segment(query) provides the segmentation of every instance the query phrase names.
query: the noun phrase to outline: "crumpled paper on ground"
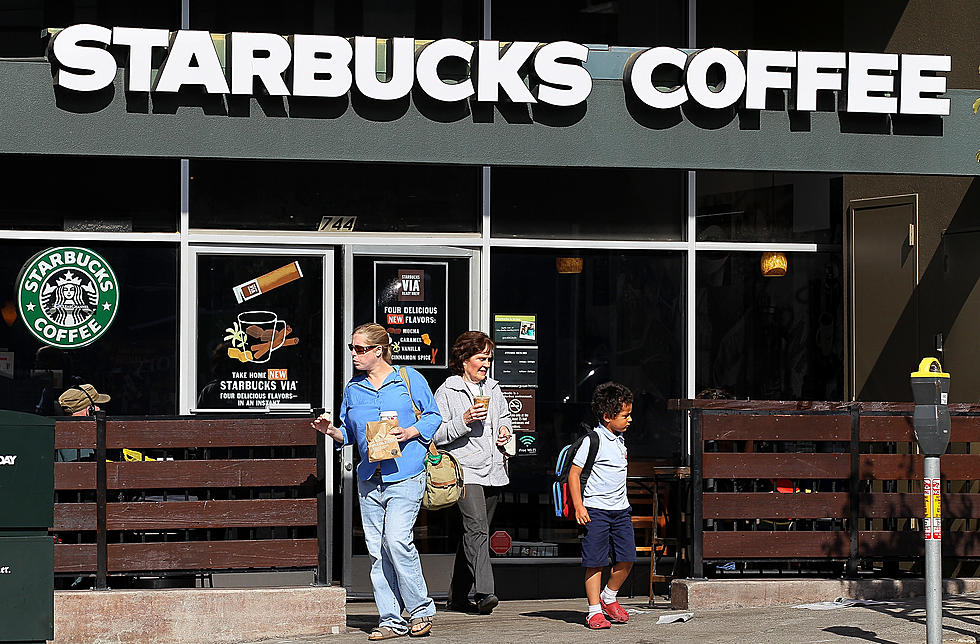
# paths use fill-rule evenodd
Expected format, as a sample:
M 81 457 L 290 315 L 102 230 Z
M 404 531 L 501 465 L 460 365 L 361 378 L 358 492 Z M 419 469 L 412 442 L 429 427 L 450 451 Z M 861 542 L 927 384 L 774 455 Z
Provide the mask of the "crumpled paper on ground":
M 661 615 L 658 619 L 657 624 L 666 624 L 678 622 L 685 622 L 693 618 L 694 614 L 693 612 L 688 612 L 679 614 Z
M 882 601 L 867 599 L 852 599 L 840 597 L 832 601 L 828 601 L 795 605 L 794 608 L 800 608 L 812 610 L 833 610 L 855 606 L 886 605 L 892 604 L 895 602 Z

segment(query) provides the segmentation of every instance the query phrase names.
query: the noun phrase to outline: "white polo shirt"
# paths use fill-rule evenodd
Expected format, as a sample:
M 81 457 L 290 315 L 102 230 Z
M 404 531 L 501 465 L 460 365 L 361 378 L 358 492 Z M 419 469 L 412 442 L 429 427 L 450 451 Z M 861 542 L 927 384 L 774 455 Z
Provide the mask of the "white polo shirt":
M 594 464 L 583 492 L 583 504 L 588 508 L 595 508 L 607 510 L 622 510 L 630 507 L 627 494 L 627 450 L 622 435 L 617 434 L 600 425 L 596 428 L 599 438 L 599 446 Z M 584 467 L 589 451 L 590 439 L 586 438 L 573 458 L 573 464 L 579 467 Z

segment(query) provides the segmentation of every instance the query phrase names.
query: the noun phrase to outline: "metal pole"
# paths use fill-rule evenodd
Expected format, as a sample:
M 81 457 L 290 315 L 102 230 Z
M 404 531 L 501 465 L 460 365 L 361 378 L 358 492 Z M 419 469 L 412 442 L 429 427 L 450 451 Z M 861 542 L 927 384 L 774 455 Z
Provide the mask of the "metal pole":
M 107 483 L 106 460 L 106 412 L 102 411 L 94 412 L 96 423 L 96 551 L 97 557 L 95 590 L 108 590 L 107 579 Z
M 691 506 L 691 520 L 692 526 L 690 530 L 691 540 L 690 545 L 691 571 L 690 576 L 695 579 L 704 579 L 703 564 L 703 508 L 702 504 L 703 482 L 702 410 L 695 408 L 691 410 L 692 447 L 693 453 L 691 463 L 690 492 L 689 499 Z
M 941 519 L 940 456 L 924 456 L 924 489 L 926 512 L 924 523 L 925 551 L 926 560 L 925 573 L 927 624 L 927 644 L 942 644 L 942 587 L 941 564 Z

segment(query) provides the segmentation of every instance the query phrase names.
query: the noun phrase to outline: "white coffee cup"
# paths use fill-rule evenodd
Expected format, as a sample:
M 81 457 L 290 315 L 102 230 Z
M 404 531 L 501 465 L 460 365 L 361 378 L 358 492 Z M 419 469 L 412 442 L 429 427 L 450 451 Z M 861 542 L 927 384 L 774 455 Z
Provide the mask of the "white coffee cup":
M 380 411 L 380 420 L 385 421 L 383 420 L 387 420 L 394 421 L 397 426 L 398 419 L 398 413 L 395 411 Z

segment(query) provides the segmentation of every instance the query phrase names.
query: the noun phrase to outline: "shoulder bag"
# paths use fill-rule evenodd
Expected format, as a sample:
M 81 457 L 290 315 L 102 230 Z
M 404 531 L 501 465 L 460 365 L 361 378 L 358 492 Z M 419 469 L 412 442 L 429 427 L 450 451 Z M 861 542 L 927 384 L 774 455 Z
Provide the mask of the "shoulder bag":
M 428 510 L 437 510 L 450 507 L 465 495 L 462 470 L 457 459 L 448 452 L 437 449 L 430 440 L 425 461 L 426 484 L 421 505 Z M 407 370 L 402 366 L 399 371 L 401 377 L 407 387 L 417 421 L 421 414 L 412 396 Z

